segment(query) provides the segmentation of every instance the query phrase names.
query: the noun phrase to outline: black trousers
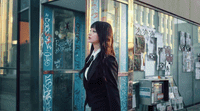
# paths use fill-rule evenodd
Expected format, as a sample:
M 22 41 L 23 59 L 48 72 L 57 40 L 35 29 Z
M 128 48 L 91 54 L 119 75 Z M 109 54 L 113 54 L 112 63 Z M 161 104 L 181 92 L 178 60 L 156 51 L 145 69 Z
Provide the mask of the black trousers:
M 111 111 L 109 110 L 109 106 L 108 102 L 104 102 L 106 101 L 102 102 L 98 102 L 95 104 L 93 105 L 95 106 L 91 106 L 91 111 Z

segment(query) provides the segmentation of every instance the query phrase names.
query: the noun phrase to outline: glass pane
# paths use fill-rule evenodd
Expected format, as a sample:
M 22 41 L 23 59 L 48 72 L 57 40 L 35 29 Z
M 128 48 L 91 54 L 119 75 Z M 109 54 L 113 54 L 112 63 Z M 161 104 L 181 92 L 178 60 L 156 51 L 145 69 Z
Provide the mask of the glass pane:
M 73 74 L 71 73 L 65 74 L 61 73 L 57 73 L 53 75 L 53 110 L 56 111 L 72 111 L 72 106 L 73 100 L 72 101 L 73 94 L 72 96 L 73 92 L 73 89 L 72 91 L 73 85 Z
M 20 71 L 28 71 L 30 68 L 30 55 L 29 57 L 30 52 L 29 47 L 30 43 L 29 32 L 29 26 L 28 15 L 29 11 L 28 13 L 29 10 L 27 10 L 22 13 L 20 13 L 20 23 L 19 21 L 20 28 L 19 26 L 20 30 L 19 28 L 20 39 L 19 44 L 20 42 L 20 59 L 21 57 L 20 62 Z
M 101 3 L 101 12 L 102 10 L 101 14 L 102 12 L 101 19 L 102 21 L 106 21 L 111 24 L 111 25 L 113 29 L 114 45 L 115 54 L 118 62 L 119 62 L 119 45 L 120 41 L 119 43 L 120 39 L 120 3 L 114 1 L 108 0 L 102 0 Z
M 19 20 L 19 32 L 20 42 L 19 40 L 20 46 L 20 111 L 26 111 L 30 110 L 31 106 L 30 99 L 30 52 L 29 48 L 30 46 L 29 29 L 29 10 L 26 10 L 24 11 L 18 15 L 20 19 Z
M 12 0 L 9 2 L 12 2 L 7 5 L 4 5 L 6 4 L 10 1 L 6 0 L 4 4 L 2 4 L 1 3 L 0 12 L 1 10 L 0 15 L 0 36 L 0 67 L 12 68 L 16 68 L 16 56 L 14 56 L 12 55 L 16 55 L 17 43 L 16 38 L 18 37 L 14 36 L 13 35 L 13 13 L 12 11 L 13 7 Z M 9 73 L 5 70 L 4 71 L 0 73 L 7 74 Z M 3 8 L 8 10 L 2 10 Z
M 200 36 L 200 27 L 198 26 L 193 25 L 193 46 L 195 51 L 194 52 L 194 58 L 196 55 L 197 60 L 195 62 L 196 65 L 196 62 L 200 62 L 200 54 L 199 56 L 200 52 L 200 47 L 199 49 L 200 45 L 199 43 L 200 43 L 198 40 Z M 200 88 L 194 88 L 194 103 L 198 103 L 200 101 L 200 97 L 199 92 L 200 92 Z M 200 74 L 199 73 L 195 73 L 195 77 L 196 81 L 194 83 L 195 86 L 199 86 L 200 84 L 199 79 L 200 81 Z M 200 70 L 200 68 L 197 68 L 196 66 L 196 72 Z
M 135 9 L 135 16 L 136 16 L 136 20 L 135 23 L 139 23 L 139 17 L 140 16 L 139 13 L 141 12 L 139 11 L 139 6 L 138 5 L 136 5 L 138 7 Z M 136 22 L 137 21 L 137 22 Z
M 176 67 L 172 67 L 173 72 L 174 71 L 177 71 L 178 77 L 178 85 L 181 96 L 185 99 L 183 100 L 186 106 L 191 105 L 193 98 L 186 96 L 189 95 L 193 95 L 193 91 L 192 93 L 193 88 L 194 74 L 193 76 L 194 66 L 194 60 L 196 59 L 197 55 L 196 53 L 194 56 L 194 53 L 198 52 L 199 47 L 196 49 L 194 49 L 194 42 L 191 42 L 196 36 L 193 35 L 193 30 L 195 29 L 192 24 L 187 22 L 187 21 L 179 19 L 177 19 L 177 24 L 175 24 L 177 27 L 177 29 L 175 33 L 179 39 L 174 39 L 176 44 L 175 45 L 175 52 L 178 52 L 174 54 L 174 60 L 175 58 L 177 62 L 174 64 L 178 66 Z M 180 42 L 184 40 L 182 39 L 179 38 L 185 38 L 184 41 L 184 44 Z M 188 44 L 189 40 L 191 43 L 192 44 Z M 190 46 L 191 48 L 191 50 L 187 50 L 189 49 Z M 183 34 L 183 35 L 181 34 L 182 32 Z M 190 36 L 187 35 L 189 34 Z M 191 40 L 188 39 L 190 38 Z M 189 92 L 186 91 L 188 90 Z M 180 64 L 181 63 L 183 64 Z
M 148 13 L 148 23 L 151 24 L 150 13 Z M 150 11 L 151 11 L 151 10 L 150 9 Z
M 73 67 L 73 43 L 74 19 L 74 15 L 72 11 L 62 10 L 60 10 L 56 9 L 54 14 L 55 14 L 54 37 L 54 69 L 72 69 Z
M 25 9 L 26 8 L 30 7 L 29 6 L 29 2 L 31 1 L 27 0 L 19 0 L 20 4 L 20 11 Z
M 13 30 L 13 10 L 16 10 L 14 9 L 13 8 L 13 0 L 1 0 L 0 3 L 0 111 L 16 111 L 16 64 L 17 44 L 17 39 L 16 41 L 17 35 L 14 29 L 14 32 Z M 14 34 L 12 33 L 15 32 Z

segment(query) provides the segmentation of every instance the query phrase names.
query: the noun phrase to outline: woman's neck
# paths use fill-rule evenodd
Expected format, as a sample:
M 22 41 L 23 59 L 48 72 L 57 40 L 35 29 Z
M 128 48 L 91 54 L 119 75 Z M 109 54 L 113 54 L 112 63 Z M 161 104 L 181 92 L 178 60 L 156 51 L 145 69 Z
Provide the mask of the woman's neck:
M 94 50 L 95 53 L 100 47 L 100 44 L 99 43 L 97 44 L 93 44 Z

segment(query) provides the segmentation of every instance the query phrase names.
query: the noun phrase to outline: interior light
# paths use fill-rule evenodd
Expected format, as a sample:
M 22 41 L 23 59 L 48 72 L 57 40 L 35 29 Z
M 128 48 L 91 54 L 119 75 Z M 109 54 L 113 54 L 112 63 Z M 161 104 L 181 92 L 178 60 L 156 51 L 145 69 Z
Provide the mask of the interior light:
M 17 40 L 13 40 L 12 43 L 13 44 L 17 44 Z

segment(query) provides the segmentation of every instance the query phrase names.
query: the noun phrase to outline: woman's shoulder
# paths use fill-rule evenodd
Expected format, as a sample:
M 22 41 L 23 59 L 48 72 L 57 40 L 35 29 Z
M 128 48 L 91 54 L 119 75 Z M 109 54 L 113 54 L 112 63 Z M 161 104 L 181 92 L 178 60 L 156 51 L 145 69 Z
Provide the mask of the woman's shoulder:
M 105 62 L 108 64 L 116 63 L 117 65 L 117 62 L 116 57 L 112 55 L 109 55 L 105 57 Z
M 116 60 L 115 56 L 111 55 L 107 55 L 105 58 L 105 60 Z

